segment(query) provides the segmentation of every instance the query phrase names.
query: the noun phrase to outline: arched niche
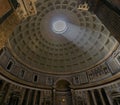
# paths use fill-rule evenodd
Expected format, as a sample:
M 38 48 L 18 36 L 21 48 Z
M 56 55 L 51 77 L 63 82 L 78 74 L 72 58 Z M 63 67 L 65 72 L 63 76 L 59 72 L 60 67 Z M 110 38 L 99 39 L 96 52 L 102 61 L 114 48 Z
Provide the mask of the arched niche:
M 70 91 L 70 83 L 66 80 L 59 80 L 56 84 L 56 91 Z
M 72 95 L 70 85 L 71 85 L 70 82 L 69 82 L 66 80 L 60 80 L 56 83 L 55 90 L 56 90 L 55 93 L 55 105 L 70 105 L 68 104 L 72 105 Z

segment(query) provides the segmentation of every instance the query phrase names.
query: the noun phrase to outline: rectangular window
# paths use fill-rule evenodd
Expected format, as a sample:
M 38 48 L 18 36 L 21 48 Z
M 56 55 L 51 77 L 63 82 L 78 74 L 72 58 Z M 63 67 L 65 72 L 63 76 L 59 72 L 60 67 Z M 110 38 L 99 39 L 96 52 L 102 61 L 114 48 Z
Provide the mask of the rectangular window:
M 37 82 L 38 78 L 38 76 L 36 75 L 34 75 L 34 82 Z
M 7 66 L 7 70 L 10 70 L 12 68 L 13 64 L 12 60 L 11 62 L 10 60 Z

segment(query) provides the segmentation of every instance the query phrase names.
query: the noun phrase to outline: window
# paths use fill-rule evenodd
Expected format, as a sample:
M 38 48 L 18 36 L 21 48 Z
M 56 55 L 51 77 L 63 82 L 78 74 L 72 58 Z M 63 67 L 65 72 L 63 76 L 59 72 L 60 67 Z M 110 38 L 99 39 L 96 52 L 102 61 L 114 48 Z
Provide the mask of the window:
M 34 82 L 37 82 L 38 78 L 38 76 L 36 75 L 34 75 Z
M 10 70 L 11 69 L 13 65 L 13 61 L 10 60 L 8 63 L 7 68 L 7 70 Z

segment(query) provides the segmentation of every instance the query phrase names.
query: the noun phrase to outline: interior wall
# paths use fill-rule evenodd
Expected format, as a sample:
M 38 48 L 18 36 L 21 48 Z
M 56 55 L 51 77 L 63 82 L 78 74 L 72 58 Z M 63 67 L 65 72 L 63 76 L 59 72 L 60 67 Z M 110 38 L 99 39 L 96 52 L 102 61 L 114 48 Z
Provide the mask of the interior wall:
M 0 80 L 0 104 L 3 105 L 56 105 L 56 101 L 57 103 L 57 105 L 119 105 L 120 103 L 120 81 L 118 82 L 116 82 L 111 85 L 106 86 L 101 88 L 100 87 L 98 88 L 85 90 L 77 89 L 71 89 L 71 94 L 70 94 L 66 92 L 57 92 L 55 88 L 50 90 L 45 89 L 41 90 L 35 90 L 27 88 L 23 88 L 23 87 L 12 84 L 9 83 L 1 79 Z M 58 97 L 56 96 L 58 95 Z M 57 97 L 57 100 L 56 98 Z

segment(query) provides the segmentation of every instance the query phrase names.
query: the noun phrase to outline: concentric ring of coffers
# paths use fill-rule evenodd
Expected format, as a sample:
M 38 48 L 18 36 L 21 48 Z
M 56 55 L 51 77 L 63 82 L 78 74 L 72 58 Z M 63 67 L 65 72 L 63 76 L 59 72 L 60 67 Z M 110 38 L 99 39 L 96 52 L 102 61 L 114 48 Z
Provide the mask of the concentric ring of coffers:
M 16 58 L 18 60 L 22 63 L 28 67 L 34 69 L 32 70 L 38 71 L 56 73 L 67 73 L 74 72 L 83 71 L 94 66 L 103 60 L 112 53 L 112 52 L 117 44 L 117 42 L 114 38 L 110 36 L 110 32 L 107 29 L 100 21 L 96 16 L 87 11 L 82 11 L 78 10 L 76 5 L 77 1 L 75 0 L 70 0 L 69 2 L 65 0 L 54 0 L 44 1 L 38 0 L 36 4 L 38 13 L 34 16 L 29 18 L 24 21 L 19 25 L 18 26 L 12 34 L 8 45 L 10 48 L 12 53 Z M 65 29 L 66 33 L 67 33 L 72 36 L 76 36 L 72 39 L 67 38 L 69 37 L 64 37 L 61 35 L 57 35 L 53 32 L 52 27 L 51 25 L 54 20 L 54 19 L 59 18 L 59 17 L 65 20 L 66 23 L 70 23 L 71 24 L 67 30 Z M 78 33 L 76 33 L 76 32 L 69 30 L 74 28 L 74 26 L 80 27 Z

